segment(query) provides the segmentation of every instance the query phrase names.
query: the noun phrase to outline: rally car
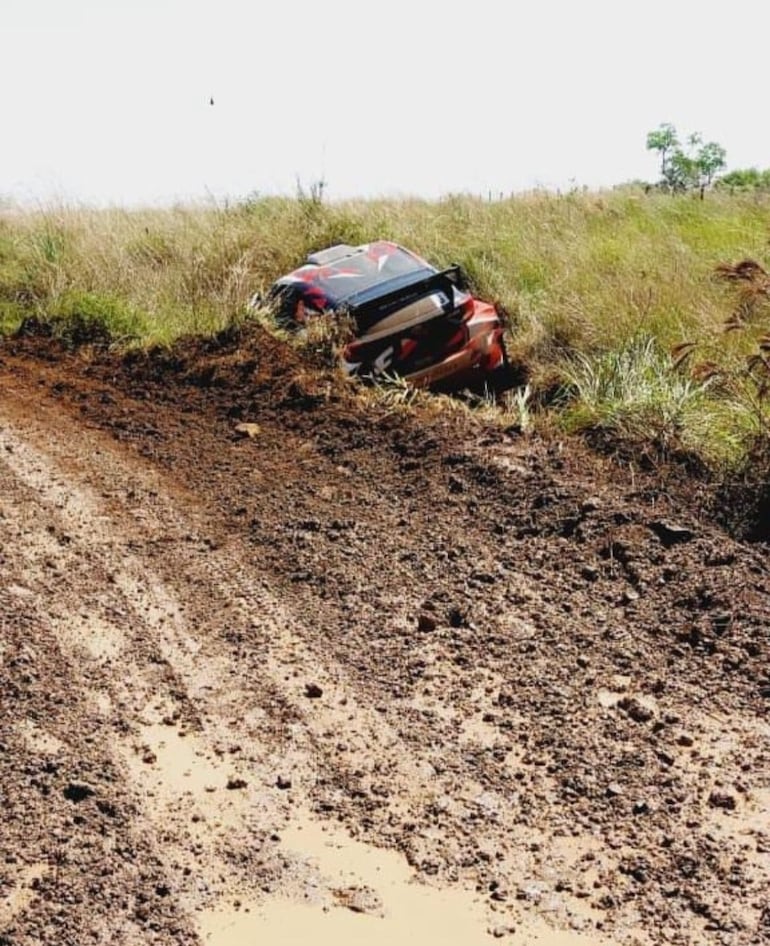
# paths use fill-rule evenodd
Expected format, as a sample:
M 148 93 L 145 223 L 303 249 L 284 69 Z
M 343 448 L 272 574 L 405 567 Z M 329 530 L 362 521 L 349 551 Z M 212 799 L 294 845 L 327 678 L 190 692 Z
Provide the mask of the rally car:
M 353 333 L 342 354 L 343 366 L 348 373 L 371 378 L 386 375 L 397 375 L 418 386 L 456 388 L 482 383 L 494 388 L 504 387 L 509 370 L 503 338 L 504 325 L 502 315 L 495 305 L 473 297 L 459 265 L 439 271 L 416 254 L 390 241 L 378 241 L 360 246 L 338 245 L 309 255 L 305 264 L 274 282 L 265 301 L 282 327 L 300 328 L 316 315 L 332 312 L 348 319 Z

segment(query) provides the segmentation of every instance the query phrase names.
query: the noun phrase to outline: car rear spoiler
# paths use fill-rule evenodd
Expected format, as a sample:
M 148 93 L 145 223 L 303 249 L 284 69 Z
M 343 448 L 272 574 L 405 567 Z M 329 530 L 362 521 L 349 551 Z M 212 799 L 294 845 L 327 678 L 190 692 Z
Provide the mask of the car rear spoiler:
M 441 291 L 447 297 L 443 307 L 445 315 L 450 314 L 455 307 L 453 289 L 465 290 L 466 282 L 464 274 L 458 265 L 454 265 L 444 270 L 407 284 L 384 294 L 357 302 L 357 297 L 367 294 L 370 290 L 366 290 L 345 300 L 343 308 L 353 318 L 360 333 L 366 332 L 380 321 L 397 310 L 435 293 Z

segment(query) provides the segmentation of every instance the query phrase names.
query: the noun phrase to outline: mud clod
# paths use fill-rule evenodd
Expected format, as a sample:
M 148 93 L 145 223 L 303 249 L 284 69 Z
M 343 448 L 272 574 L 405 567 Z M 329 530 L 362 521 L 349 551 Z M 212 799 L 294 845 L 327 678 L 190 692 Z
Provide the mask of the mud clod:
M 437 624 L 435 617 L 427 613 L 423 613 L 419 615 L 417 623 L 417 630 L 421 633 L 429 633 L 435 631 Z
M 710 807 L 729 811 L 733 811 L 737 808 L 736 796 L 730 793 L 721 791 L 712 791 L 708 799 Z
M 63 790 L 64 797 L 68 800 L 74 803 L 79 803 L 95 795 L 97 790 L 89 783 L 80 781 L 72 781 Z
M 629 718 L 639 723 L 646 723 L 655 718 L 655 713 L 654 709 L 637 698 L 631 697 L 625 697 L 617 703 L 618 708 L 624 711 Z

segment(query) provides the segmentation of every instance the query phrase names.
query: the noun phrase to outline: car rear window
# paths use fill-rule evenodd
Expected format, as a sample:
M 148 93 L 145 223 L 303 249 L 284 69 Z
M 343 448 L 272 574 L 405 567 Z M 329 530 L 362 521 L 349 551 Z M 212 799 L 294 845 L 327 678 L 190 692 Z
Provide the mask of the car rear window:
M 380 242 L 362 248 L 361 252 L 326 267 L 318 267 L 310 280 L 320 287 L 332 304 L 337 304 L 350 297 L 380 284 L 412 274 L 418 275 L 432 273 L 434 269 L 417 257 L 397 246 L 388 243 Z

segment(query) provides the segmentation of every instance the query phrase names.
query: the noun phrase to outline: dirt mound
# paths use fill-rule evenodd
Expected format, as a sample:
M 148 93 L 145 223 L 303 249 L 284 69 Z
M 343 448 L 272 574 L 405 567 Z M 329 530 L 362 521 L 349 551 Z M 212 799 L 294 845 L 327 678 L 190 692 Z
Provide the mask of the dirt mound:
M 130 349 L 124 355 L 109 352 L 89 338 L 83 338 L 75 347 L 57 336 L 51 323 L 31 317 L 24 322 L 14 337 L 5 341 L 3 351 L 13 355 L 28 355 L 36 361 L 67 361 L 79 365 L 81 375 L 109 379 L 135 389 L 140 385 L 152 391 L 189 386 L 201 389 L 214 388 L 229 392 L 247 392 L 255 396 L 268 396 L 279 404 L 293 384 L 329 384 L 336 374 L 326 368 L 322 354 L 314 357 L 312 352 L 300 353 L 254 323 L 230 327 L 211 337 L 190 336 L 180 339 L 172 346 L 154 346 L 147 349 Z
M 738 474 L 715 490 L 713 500 L 710 504 L 715 521 L 723 523 L 729 533 L 748 542 L 766 543 L 770 542 L 770 457 L 768 448 L 763 446 L 763 450 L 750 456 L 744 467 L 743 474 Z
M 0 847 L 12 853 L 0 870 L 8 905 L 0 908 L 0 939 L 14 946 L 90 941 L 233 944 L 249 937 L 276 943 L 313 934 L 343 943 L 393 941 L 423 919 L 421 942 L 505 943 L 770 943 L 767 722 L 770 591 L 767 549 L 735 542 L 706 516 L 702 483 L 655 468 L 641 474 L 572 443 L 521 437 L 456 414 L 364 407 L 351 388 L 253 327 L 245 333 L 120 358 L 103 352 L 64 352 L 52 339 L 20 338 L 0 349 L 0 447 L 1 647 L 0 784 L 7 802 Z

